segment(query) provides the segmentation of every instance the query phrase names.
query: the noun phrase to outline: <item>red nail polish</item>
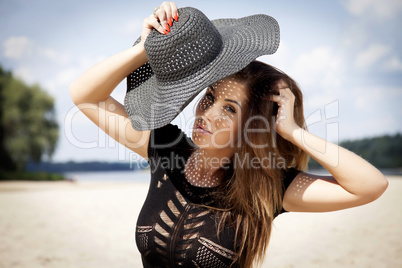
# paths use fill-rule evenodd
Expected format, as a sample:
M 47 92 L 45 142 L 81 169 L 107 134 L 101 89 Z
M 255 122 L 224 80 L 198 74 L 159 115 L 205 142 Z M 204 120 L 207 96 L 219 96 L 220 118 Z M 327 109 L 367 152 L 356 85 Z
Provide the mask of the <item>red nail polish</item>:
M 165 29 L 169 32 L 170 32 L 170 28 L 169 28 L 168 24 L 165 24 Z
M 164 34 L 168 35 L 167 34 L 169 33 L 165 30 L 164 29 Z
M 168 21 L 170 28 L 172 26 L 173 22 L 172 23 L 172 18 L 169 18 Z
M 174 18 L 177 23 L 178 20 L 178 14 L 174 14 Z

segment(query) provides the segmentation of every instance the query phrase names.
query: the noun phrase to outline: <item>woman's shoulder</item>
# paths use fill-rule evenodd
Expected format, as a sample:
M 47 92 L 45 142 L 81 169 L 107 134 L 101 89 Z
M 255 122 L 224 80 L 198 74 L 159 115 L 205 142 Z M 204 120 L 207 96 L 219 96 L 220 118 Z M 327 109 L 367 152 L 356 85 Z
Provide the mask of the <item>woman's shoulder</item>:
M 179 149 L 190 149 L 195 147 L 195 146 L 191 139 L 176 125 L 168 124 L 162 127 L 152 130 L 150 134 L 149 144 L 148 146 L 149 150 L 156 150 L 169 151 L 174 148 Z
M 286 190 L 294 179 L 301 171 L 293 167 L 289 167 L 291 168 L 282 169 L 282 177 L 284 188 L 285 192 Z
M 185 142 L 189 143 L 191 141 L 190 145 L 193 144 L 190 138 L 176 125 L 170 124 L 168 124 L 164 126 L 163 127 L 152 130 L 150 134 L 150 142 L 154 142 L 155 145 L 167 145 L 174 146 L 179 144 Z

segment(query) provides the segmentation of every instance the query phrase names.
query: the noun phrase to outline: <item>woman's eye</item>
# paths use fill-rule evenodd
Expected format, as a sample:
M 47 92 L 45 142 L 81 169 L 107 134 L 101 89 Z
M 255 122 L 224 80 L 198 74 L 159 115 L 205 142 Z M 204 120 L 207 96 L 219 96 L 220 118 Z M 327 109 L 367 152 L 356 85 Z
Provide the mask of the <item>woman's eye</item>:
M 213 101 L 214 99 L 213 95 L 210 93 L 208 93 L 205 95 L 208 100 Z
M 236 110 L 231 106 L 226 106 L 226 108 L 225 109 L 231 113 L 236 113 Z

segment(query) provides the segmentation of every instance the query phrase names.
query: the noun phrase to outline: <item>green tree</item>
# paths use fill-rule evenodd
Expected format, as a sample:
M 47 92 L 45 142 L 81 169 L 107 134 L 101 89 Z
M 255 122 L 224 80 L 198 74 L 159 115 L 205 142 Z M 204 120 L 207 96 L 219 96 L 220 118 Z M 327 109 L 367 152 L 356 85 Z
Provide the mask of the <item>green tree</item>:
M 379 168 L 402 168 L 402 135 L 398 133 L 394 135 L 387 135 L 370 138 L 368 138 L 352 141 L 344 141 L 340 145 L 350 150 L 355 152 L 375 166 Z
M 28 161 L 40 162 L 45 154 L 50 158 L 55 149 L 58 138 L 58 125 L 55 118 L 54 99 L 37 85 L 29 86 L 22 81 L 14 77 L 11 72 L 5 72 L 0 65 L 0 139 L 1 143 L 0 148 L 1 159 L 0 164 L 0 170 L 9 170 L 7 171 L 17 170 L 22 171 Z
M 359 139 L 355 140 L 351 140 L 340 142 L 340 146 L 341 146 L 359 155 L 368 161 L 373 165 L 378 168 L 383 169 L 395 169 L 402 168 L 402 135 L 399 133 L 392 135 L 385 135 L 376 137 Z M 323 167 L 317 162 L 314 159 L 310 158 L 309 165 L 309 169 L 318 169 Z

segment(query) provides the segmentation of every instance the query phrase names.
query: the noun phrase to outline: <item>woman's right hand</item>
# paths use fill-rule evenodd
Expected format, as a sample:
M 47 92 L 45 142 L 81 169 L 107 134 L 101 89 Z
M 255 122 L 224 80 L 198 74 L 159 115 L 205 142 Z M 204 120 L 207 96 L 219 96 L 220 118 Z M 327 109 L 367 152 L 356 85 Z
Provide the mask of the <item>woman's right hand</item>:
M 155 12 L 145 19 L 143 23 L 143 27 L 141 37 L 141 43 L 144 44 L 146 39 L 153 29 L 155 29 L 162 34 L 169 34 L 170 30 L 170 26 L 172 26 L 173 20 L 178 21 L 178 12 L 176 4 L 173 2 L 168 2 L 164 1 L 161 5 Z

